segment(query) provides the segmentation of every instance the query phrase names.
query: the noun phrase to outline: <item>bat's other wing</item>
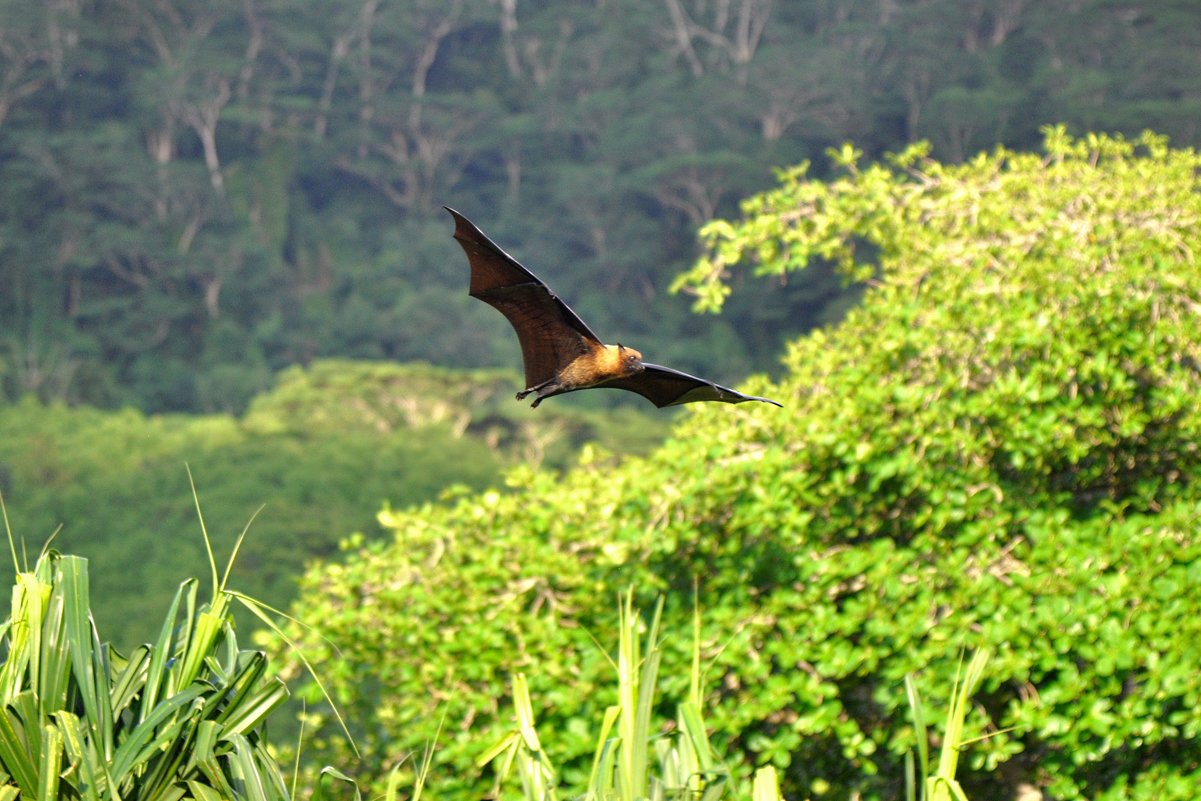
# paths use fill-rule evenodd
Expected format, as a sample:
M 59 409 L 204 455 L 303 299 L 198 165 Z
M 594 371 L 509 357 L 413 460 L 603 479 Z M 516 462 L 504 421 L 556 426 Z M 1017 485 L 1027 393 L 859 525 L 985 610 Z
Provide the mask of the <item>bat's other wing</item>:
M 533 387 L 553 378 L 577 357 L 602 346 L 601 342 L 585 323 L 538 278 L 493 242 L 463 215 L 447 207 L 456 222 L 454 236 L 467 255 L 471 272 L 470 295 L 487 303 L 501 312 L 514 328 L 521 347 L 527 387 Z
M 687 403 L 709 401 L 736 403 L 758 401 L 781 406 L 778 402 L 762 397 L 746 395 L 704 379 L 671 368 L 644 362 L 644 370 L 634 375 L 605 382 L 600 387 L 622 389 L 635 392 L 645 397 L 659 408 Z

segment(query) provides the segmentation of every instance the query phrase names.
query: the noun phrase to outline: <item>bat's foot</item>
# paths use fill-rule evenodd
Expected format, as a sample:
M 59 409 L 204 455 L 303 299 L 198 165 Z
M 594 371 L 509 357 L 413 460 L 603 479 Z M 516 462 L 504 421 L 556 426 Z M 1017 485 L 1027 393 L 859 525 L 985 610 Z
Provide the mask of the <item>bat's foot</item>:
M 548 381 L 533 387 L 525 389 L 516 393 L 516 399 L 520 401 L 532 394 L 535 394 L 535 398 L 530 408 L 536 408 L 545 398 L 550 396 L 553 392 L 554 387 Z
M 532 388 L 519 391 L 516 395 L 516 399 L 520 401 L 525 399 L 529 395 L 538 391 L 538 388 Z M 539 405 L 543 398 L 542 394 L 539 392 L 531 406 L 531 408 L 535 408 Z

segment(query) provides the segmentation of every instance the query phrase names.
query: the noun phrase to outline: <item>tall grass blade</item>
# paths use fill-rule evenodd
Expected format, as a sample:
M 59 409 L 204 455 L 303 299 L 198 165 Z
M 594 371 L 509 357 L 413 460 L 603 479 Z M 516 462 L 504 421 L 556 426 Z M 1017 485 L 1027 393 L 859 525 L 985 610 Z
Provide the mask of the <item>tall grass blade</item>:
M 511 751 L 521 743 L 521 736 L 519 732 L 513 731 L 508 733 L 501 739 L 478 756 L 475 763 L 478 767 L 482 767 L 492 762 L 507 752 Z
M 266 718 L 276 709 L 287 700 L 289 693 L 287 686 L 277 678 L 270 678 L 263 687 L 248 695 L 244 696 L 239 704 L 231 709 L 236 710 L 223 719 L 227 733 L 248 734 L 265 722 Z
M 67 638 L 75 681 L 75 687 L 83 704 L 88 728 L 100 735 L 101 758 L 107 761 L 113 758 L 113 724 L 108 677 L 91 622 L 87 562 L 79 557 L 63 556 L 58 561 L 59 580 L 64 588 L 64 608 Z
M 221 793 L 209 786 L 197 781 L 189 780 L 187 786 L 192 796 L 198 801 L 224 801 L 225 796 Z
M 701 618 L 699 598 L 699 587 L 694 577 L 693 596 L 693 610 L 692 623 L 693 633 L 690 672 L 689 702 L 698 710 L 702 708 L 704 700 L 703 673 L 701 665 Z
M 210 568 L 211 577 L 212 595 L 215 600 L 221 592 L 220 582 L 218 578 L 217 563 L 204 519 L 194 478 L 189 465 L 185 462 L 185 469 L 187 473 L 194 502 Z
M 7 513 L 7 508 L 4 499 L 2 490 L 0 492 L 0 516 L 2 516 L 8 543 L 13 564 L 14 574 L 20 574 L 22 571 L 15 544 L 15 540 Z
M 716 766 L 707 732 L 700 709 L 690 701 L 680 705 L 678 713 L 680 726 L 691 747 L 691 751 L 695 756 L 695 766 L 698 772 L 708 775 Z
M 356 757 L 360 755 L 359 749 L 353 738 L 346 722 L 319 675 L 298 645 L 265 610 L 302 625 L 304 623 L 289 616 L 278 610 L 249 598 L 239 593 L 232 593 L 242 604 L 242 605 L 285 642 L 301 662 L 330 708 Z
M 987 656 L 984 651 L 978 651 L 973 657 L 967 668 L 965 675 L 960 675 L 962 664 L 957 672 L 951 703 L 948 709 L 945 727 L 944 742 L 940 752 L 939 764 L 929 794 L 932 801 L 945 801 L 950 798 L 966 801 L 965 794 L 955 777 L 964 740 L 964 725 L 970 702 L 970 696 L 980 678 Z
M 241 783 L 241 795 L 251 801 L 271 801 L 268 785 L 262 772 L 256 762 L 253 748 L 248 740 L 242 735 L 232 735 L 233 748 L 232 757 L 230 763 L 233 774 Z
M 646 638 L 646 647 L 638 677 L 638 688 L 633 737 L 629 742 L 629 750 L 635 754 L 635 770 L 632 791 L 639 794 L 646 793 L 648 777 L 648 744 L 650 740 L 650 725 L 658 679 L 659 668 L 662 656 L 659 639 L 660 628 L 664 599 L 660 596 Z M 637 616 L 632 612 L 632 591 L 628 597 L 631 638 L 637 638 Z
M 446 719 L 446 710 L 444 709 L 434 736 L 434 740 L 426 745 L 421 763 L 416 773 L 413 791 L 409 801 L 420 801 L 429 776 L 432 769 L 433 757 Z M 398 773 L 399 765 L 397 765 L 389 778 L 385 801 L 395 801 L 398 787 Z
M 906 688 L 914 722 L 922 780 L 922 801 L 967 801 L 966 795 L 956 777 L 961 752 L 965 744 L 965 723 L 972 695 L 979 683 L 988 659 L 988 652 L 984 649 L 975 652 L 965 671 L 961 660 L 957 671 L 947 712 L 942 746 L 939 755 L 938 764 L 933 773 L 930 772 L 927 748 L 927 729 L 920 695 L 912 677 L 906 676 Z M 911 785 L 912 767 L 907 767 L 907 797 L 912 798 L 917 793 Z
M 605 710 L 597 738 L 597 742 L 588 783 L 588 791 L 593 797 L 598 799 L 603 797 L 600 778 L 603 774 L 611 778 L 611 755 L 615 744 L 610 735 L 613 728 L 621 711 L 619 706 L 610 706 Z
M 519 732 L 527 749 L 535 753 L 541 753 L 541 745 L 537 733 L 535 720 L 526 677 L 523 673 L 519 673 L 514 676 L 513 683 L 513 696 L 515 711 Z
M 41 756 L 38 772 L 39 785 L 37 797 L 38 801 L 57 801 L 59 794 L 60 777 L 63 746 L 63 738 L 61 733 L 55 725 L 44 725 L 41 731 Z
M 72 782 L 76 790 L 85 801 L 100 801 L 101 774 L 97 769 L 97 761 L 95 753 L 89 741 L 85 738 L 80 719 L 73 713 L 63 710 L 55 714 L 55 721 L 63 737 L 64 751 L 72 770 L 76 772 L 79 777 Z
M 247 521 L 235 542 L 232 549 L 220 582 L 219 592 L 227 592 L 228 581 L 236 562 L 237 556 L 253 522 L 266 506 L 260 506 L 250 517 Z M 210 558 L 212 558 L 212 552 L 210 548 L 209 553 Z M 215 563 L 212 567 L 215 575 Z
M 189 598 L 188 609 L 194 608 L 197 583 L 194 579 L 189 579 L 181 583 L 173 598 L 160 630 L 158 638 L 149 653 L 149 661 L 145 678 L 143 696 L 138 715 L 139 722 L 143 722 L 157 704 L 160 697 L 164 695 L 171 695 L 177 689 L 166 670 L 166 666 L 173 657 L 172 641 L 177 625 L 179 610 L 185 598 Z M 190 631 L 190 626 L 184 626 L 183 629 Z
M 130 772 L 170 744 L 175 728 L 171 724 L 174 717 L 204 693 L 205 687 L 198 685 L 189 688 L 159 704 L 146 720 L 136 726 L 118 748 L 112 760 L 111 773 L 118 782 L 122 782 Z
M 605 744 L 600 764 L 601 769 L 597 776 L 597 780 L 589 787 L 590 797 L 594 799 L 608 799 L 613 798 L 617 791 L 615 786 L 618 774 L 617 755 L 621 740 L 614 738 Z
M 630 801 L 647 796 L 647 785 L 649 723 L 661 654 L 658 647 L 659 627 L 664 599 L 659 600 L 647 636 L 646 656 L 644 661 L 638 637 L 638 619 L 633 607 L 633 589 L 627 591 L 619 609 L 619 649 L 618 660 L 620 717 L 617 722 L 622 745 L 619 751 L 619 770 L 618 793 L 622 801 Z
M 928 731 L 925 719 L 925 711 L 915 679 L 912 675 L 906 675 L 904 681 L 911 714 L 913 721 L 917 746 L 919 776 L 926 777 L 930 775 L 929 766 L 929 754 Z
M 38 791 L 37 764 L 31 756 L 31 749 L 25 739 L 25 728 L 13 715 L 8 707 L 0 707 L 0 760 L 19 787 L 22 795 L 27 798 L 34 798 Z
M 773 765 L 767 765 L 755 771 L 752 787 L 752 801 L 782 801 L 779 786 L 778 775 Z
M 134 649 L 130 656 L 122 666 L 114 665 L 118 672 L 111 689 L 111 705 L 115 713 L 120 714 L 145 692 L 146 682 L 149 659 L 149 649 L 144 644 Z
M 28 674 L 18 679 L 22 690 L 39 687 L 45 648 L 44 630 L 46 617 L 50 610 L 51 600 L 57 594 L 53 585 L 38 581 L 33 586 L 37 595 L 30 598 L 34 601 L 26 609 L 25 623 L 27 639 L 24 645 L 27 652 Z M 34 725 L 34 721 L 25 718 L 26 725 Z M 56 605 L 61 607 L 61 602 Z
M 176 687 L 183 688 L 192 684 L 200 673 L 206 659 L 211 656 L 219 636 L 228 623 L 228 598 L 222 595 L 213 599 L 210 609 L 204 610 L 197 615 L 195 624 L 180 666 L 175 683 Z
M 19 574 L 13 589 L 11 611 L 7 631 L 9 637 L 8 652 L 4 665 L 0 672 L 0 699 L 6 705 L 26 686 L 25 675 L 30 674 L 36 676 L 40 669 L 38 641 L 41 635 L 41 625 L 53 586 L 45 568 Z
M 64 602 L 61 590 L 48 584 L 33 574 L 23 574 L 29 592 L 23 596 L 30 601 L 24 610 L 24 618 L 19 625 L 25 630 L 22 646 L 27 652 L 28 660 L 18 659 L 18 664 L 27 666 L 28 673 L 23 681 L 19 671 L 10 677 L 18 683 L 13 689 L 24 686 L 32 687 L 39 703 L 30 711 L 37 716 L 37 725 L 45 725 L 52 713 L 66 706 L 71 665 L 64 628 Z M 33 725 L 34 721 L 25 719 L 26 725 Z

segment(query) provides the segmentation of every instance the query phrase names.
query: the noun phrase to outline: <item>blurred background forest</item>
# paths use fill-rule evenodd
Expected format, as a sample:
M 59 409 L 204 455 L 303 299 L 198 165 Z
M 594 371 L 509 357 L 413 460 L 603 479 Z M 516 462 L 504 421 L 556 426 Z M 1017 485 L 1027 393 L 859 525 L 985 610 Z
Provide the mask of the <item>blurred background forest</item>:
M 1182 147 L 1201 137 L 1201 13 L 1194 2 L 962 0 L 589 0 L 585 2 L 318 0 L 0 0 L 0 383 L 6 396 L 162 411 L 241 412 L 281 368 L 323 357 L 423 361 L 458 367 L 516 365 L 516 348 L 502 320 L 465 297 L 465 268 L 441 205 L 455 206 L 545 278 L 605 337 L 636 343 L 651 358 L 728 381 L 775 366 L 783 343 L 799 332 L 837 317 L 852 300 L 831 272 L 816 268 L 790 283 L 746 282 L 721 318 L 699 320 L 665 287 L 697 257 L 696 228 L 772 182 L 772 169 L 812 158 L 821 177 L 827 147 L 851 140 L 870 156 L 927 138 L 936 157 L 954 163 L 997 143 L 1032 148 L 1044 123 L 1066 122 L 1070 130 L 1159 131 Z

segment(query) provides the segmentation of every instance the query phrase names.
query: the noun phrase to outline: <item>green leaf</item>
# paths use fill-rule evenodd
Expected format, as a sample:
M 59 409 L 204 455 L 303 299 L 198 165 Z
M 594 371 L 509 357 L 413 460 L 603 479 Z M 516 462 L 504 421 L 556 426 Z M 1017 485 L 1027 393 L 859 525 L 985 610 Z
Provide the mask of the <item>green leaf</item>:
M 37 766 L 31 757 L 32 749 L 26 738 L 26 728 L 12 714 L 9 708 L 0 708 L 0 762 L 15 780 L 23 796 L 31 798 L 36 797 L 40 786 Z
M 41 758 L 38 768 L 38 801 L 58 801 L 60 790 L 60 778 L 63 750 L 63 736 L 56 725 L 46 725 L 41 728 Z

